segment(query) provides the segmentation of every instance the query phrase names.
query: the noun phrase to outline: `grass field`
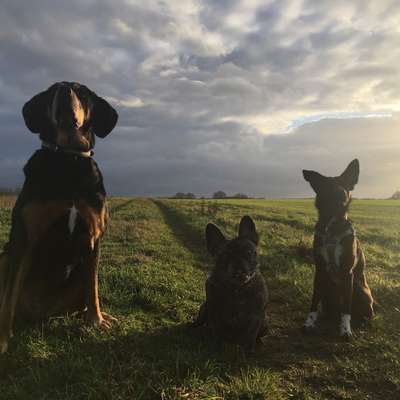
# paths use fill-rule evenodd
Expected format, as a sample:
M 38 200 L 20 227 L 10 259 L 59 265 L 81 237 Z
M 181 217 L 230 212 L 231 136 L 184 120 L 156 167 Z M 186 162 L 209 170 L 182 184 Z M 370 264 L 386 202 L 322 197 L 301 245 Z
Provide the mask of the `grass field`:
M 400 201 L 354 200 L 350 212 L 367 257 L 367 277 L 379 305 L 378 315 L 369 329 L 356 331 L 352 343 L 341 342 L 333 329 L 318 336 L 302 336 L 300 328 L 308 311 L 312 285 L 313 266 L 298 255 L 298 246 L 310 245 L 316 214 L 311 200 L 232 200 L 220 201 L 166 200 L 116 198 L 110 200 L 111 224 L 102 247 L 100 291 L 103 308 L 120 319 L 118 325 L 106 334 L 84 327 L 77 317 L 56 318 L 37 326 L 18 326 L 7 355 L 0 356 L 0 399 L 227 399 L 231 400 L 292 399 L 400 399 Z M 271 331 L 255 355 L 247 356 L 233 346 L 216 349 L 200 334 L 185 326 L 196 314 L 199 306 L 204 299 L 204 283 L 212 263 L 205 250 L 204 229 L 208 221 L 218 224 L 230 236 L 235 234 L 241 215 L 252 215 L 260 234 L 259 263 L 270 290 Z M 8 233 L 13 199 L 2 197 L 0 201 L 0 247 L 4 244 Z

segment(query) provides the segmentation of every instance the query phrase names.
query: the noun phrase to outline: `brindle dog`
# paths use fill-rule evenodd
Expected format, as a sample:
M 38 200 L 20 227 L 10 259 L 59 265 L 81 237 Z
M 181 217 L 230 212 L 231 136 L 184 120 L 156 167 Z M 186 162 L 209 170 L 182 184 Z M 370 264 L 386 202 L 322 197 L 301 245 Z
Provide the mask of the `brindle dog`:
M 21 320 L 41 321 L 51 316 L 84 310 L 87 323 L 107 328 L 115 319 L 111 316 L 101 312 L 98 293 L 98 266 L 100 254 L 100 240 L 106 229 L 108 215 L 106 203 L 106 195 L 100 170 L 91 156 L 96 136 L 102 138 L 112 131 L 118 119 L 116 111 L 104 100 L 84 86 L 73 82 L 60 82 L 53 85 L 47 90 L 33 97 L 23 108 L 23 117 L 29 130 L 40 135 L 43 148 L 35 152 L 24 167 L 25 181 L 12 213 L 12 226 L 9 240 L 0 256 L 0 353 L 6 352 L 15 316 Z
M 250 351 L 254 350 L 257 340 L 266 334 L 267 328 L 267 318 L 266 309 L 268 297 L 267 288 L 263 277 L 257 267 L 257 246 L 259 238 L 254 223 L 250 217 L 244 216 L 240 222 L 238 238 L 227 240 L 218 228 L 211 223 L 206 226 L 206 240 L 209 253 L 216 258 L 216 264 L 210 276 L 206 282 L 206 300 L 201 307 L 197 319 L 192 325 L 197 326 L 206 325 L 214 339 L 236 343 L 241 345 Z
M 311 308 L 303 328 L 306 332 L 314 331 L 318 315 L 318 305 L 322 302 L 322 311 L 328 319 L 340 319 L 340 335 L 348 340 L 352 335 L 351 322 L 362 322 L 369 321 L 374 315 L 373 307 L 374 301 L 364 273 L 366 263 L 364 254 L 351 222 L 349 221 L 347 212 L 351 199 L 350 192 L 358 182 L 359 172 L 359 162 L 355 158 L 341 175 L 336 177 L 326 177 L 314 171 L 303 170 L 304 179 L 309 182 L 316 193 L 316 206 L 319 216 L 315 229 L 313 248 L 316 268 Z

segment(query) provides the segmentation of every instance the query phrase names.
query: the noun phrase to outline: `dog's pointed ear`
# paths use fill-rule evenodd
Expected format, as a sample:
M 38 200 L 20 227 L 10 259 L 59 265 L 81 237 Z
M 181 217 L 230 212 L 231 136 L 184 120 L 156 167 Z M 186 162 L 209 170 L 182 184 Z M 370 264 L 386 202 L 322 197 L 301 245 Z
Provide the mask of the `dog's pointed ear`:
M 244 216 L 241 220 L 240 222 L 239 229 L 239 238 L 245 238 L 251 241 L 256 245 L 258 244 L 259 238 L 258 234 L 256 230 L 256 227 L 252 219 L 248 216 Z
M 311 186 L 316 193 L 320 190 L 324 182 L 328 179 L 324 176 L 315 171 L 309 170 L 303 170 L 302 172 L 305 180 L 310 183 Z
M 48 89 L 36 95 L 31 99 L 25 103 L 22 109 L 22 114 L 26 125 L 29 130 L 34 133 L 43 133 L 50 127 L 49 112 L 50 104 L 53 98 L 54 93 L 53 92 L 54 85 Z
M 217 256 L 221 248 L 226 241 L 225 237 L 217 226 L 211 223 L 209 223 L 206 227 L 206 238 L 207 248 L 209 252 L 212 256 Z
M 93 112 L 93 131 L 97 137 L 103 138 L 107 136 L 114 128 L 118 120 L 118 114 L 114 108 L 104 99 L 98 96 L 93 92 L 91 92 L 92 96 L 93 106 L 92 114 Z
M 354 159 L 354 160 L 350 162 L 350 163 L 342 174 L 338 177 L 336 179 L 342 187 L 349 191 L 353 190 L 355 186 L 358 182 L 360 168 L 358 159 Z

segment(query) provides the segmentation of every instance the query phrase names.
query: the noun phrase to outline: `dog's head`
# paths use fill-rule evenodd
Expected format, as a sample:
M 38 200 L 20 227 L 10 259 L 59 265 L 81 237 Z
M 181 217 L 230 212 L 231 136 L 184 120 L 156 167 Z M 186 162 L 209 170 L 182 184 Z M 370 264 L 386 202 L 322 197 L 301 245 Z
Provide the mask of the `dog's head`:
M 93 148 L 95 143 L 95 136 L 103 138 L 109 134 L 117 123 L 118 114 L 110 104 L 83 85 L 73 82 L 58 82 L 50 86 L 47 90 L 36 95 L 24 105 L 22 112 L 26 125 L 31 132 L 40 134 L 41 139 L 55 145 L 66 148 L 83 151 L 87 151 Z
M 316 206 L 322 218 L 327 220 L 333 217 L 345 215 L 351 200 L 351 196 L 350 191 L 353 190 L 358 181 L 359 173 L 359 161 L 355 158 L 340 176 L 332 177 L 327 177 L 322 175 L 317 172 L 308 170 L 303 170 L 304 179 L 309 182 L 316 194 Z
M 219 229 L 213 224 L 208 224 L 206 228 L 206 237 L 207 247 L 210 254 L 216 257 L 216 265 L 213 274 L 220 281 L 226 284 L 234 286 L 241 286 L 249 282 L 254 276 L 257 266 L 257 254 L 256 249 L 259 239 L 254 222 L 249 216 L 244 216 L 241 220 L 239 228 L 239 233 L 237 238 L 231 240 L 227 240 Z

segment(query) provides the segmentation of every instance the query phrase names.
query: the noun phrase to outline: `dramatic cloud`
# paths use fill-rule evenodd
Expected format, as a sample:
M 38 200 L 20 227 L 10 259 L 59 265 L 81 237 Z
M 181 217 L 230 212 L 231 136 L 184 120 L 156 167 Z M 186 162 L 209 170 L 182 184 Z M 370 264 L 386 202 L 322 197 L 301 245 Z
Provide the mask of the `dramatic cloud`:
M 355 194 L 361 196 L 386 197 L 399 188 L 398 180 L 400 145 L 399 131 L 400 87 L 399 71 L 400 9 L 395 1 L 372 1 L 262 0 L 110 1 L 78 0 L 66 2 L 40 0 L 30 3 L 14 0 L 3 3 L 0 18 L 0 117 L 2 128 L 0 139 L 0 186 L 17 186 L 22 182 L 21 167 L 39 143 L 37 137 L 27 132 L 20 114 L 22 104 L 33 95 L 59 80 L 74 80 L 84 83 L 111 102 L 120 113 L 118 129 L 106 139 L 98 142 L 96 156 L 104 173 L 109 191 L 116 194 L 172 194 L 178 190 L 206 194 L 218 190 L 273 196 L 310 196 L 311 190 L 301 178 L 301 168 L 313 168 L 329 174 L 339 173 L 355 156 L 361 161 L 361 178 Z

